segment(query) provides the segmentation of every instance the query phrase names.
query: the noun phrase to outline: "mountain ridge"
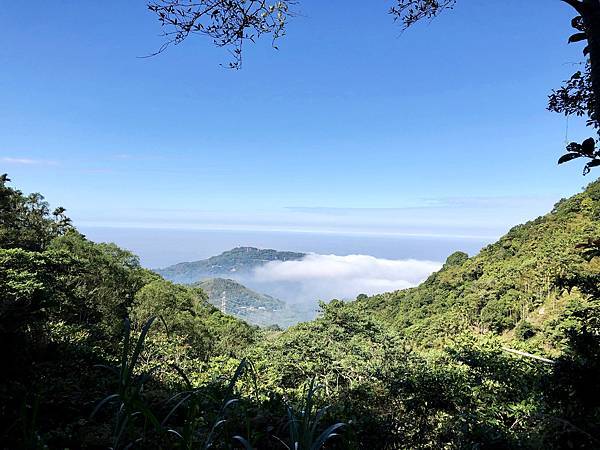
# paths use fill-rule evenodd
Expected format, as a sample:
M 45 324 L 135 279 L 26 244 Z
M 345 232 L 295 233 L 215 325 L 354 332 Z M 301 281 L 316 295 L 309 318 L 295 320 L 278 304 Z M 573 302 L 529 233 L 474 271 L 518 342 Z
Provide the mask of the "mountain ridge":
M 233 273 L 238 274 L 243 274 L 251 272 L 255 268 L 272 261 L 285 261 L 298 260 L 307 255 L 304 253 L 285 251 L 280 251 L 272 249 L 262 249 L 254 247 L 244 246 L 246 247 L 237 247 L 206 259 L 179 263 L 159 269 L 155 269 L 154 271 L 168 280 L 176 283 L 187 284 L 194 283 L 200 281 L 204 278 L 225 277 Z

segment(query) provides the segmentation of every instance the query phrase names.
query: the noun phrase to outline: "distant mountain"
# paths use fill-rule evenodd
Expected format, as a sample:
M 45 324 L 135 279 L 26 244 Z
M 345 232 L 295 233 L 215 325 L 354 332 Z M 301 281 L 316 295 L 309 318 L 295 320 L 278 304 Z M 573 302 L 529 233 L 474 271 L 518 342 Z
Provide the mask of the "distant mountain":
M 242 275 L 250 272 L 255 268 L 272 261 L 283 261 L 298 260 L 304 257 L 305 253 L 289 252 L 284 252 L 271 249 L 260 249 L 252 247 L 238 247 L 207 259 L 191 262 L 183 262 L 161 269 L 154 270 L 166 279 L 178 283 L 194 283 L 206 278 L 221 277 L 231 277 L 234 275 Z
M 256 292 L 231 279 L 212 278 L 194 284 L 194 286 L 199 287 L 208 295 L 208 301 L 224 313 L 229 314 L 255 325 L 266 326 L 275 324 L 286 327 L 298 321 L 297 313 L 283 301 L 267 295 Z

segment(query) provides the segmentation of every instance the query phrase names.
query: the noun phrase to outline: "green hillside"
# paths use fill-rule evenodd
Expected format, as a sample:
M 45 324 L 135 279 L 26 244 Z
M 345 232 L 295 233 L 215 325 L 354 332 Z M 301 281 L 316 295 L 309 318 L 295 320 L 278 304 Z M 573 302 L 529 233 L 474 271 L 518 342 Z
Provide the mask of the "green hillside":
M 252 247 L 238 247 L 207 259 L 191 262 L 183 262 L 161 269 L 154 270 L 159 274 L 170 281 L 183 284 L 196 282 L 204 278 L 209 278 L 217 276 L 231 276 L 234 274 L 242 274 L 250 272 L 255 268 L 272 261 L 282 261 L 297 260 L 303 258 L 306 254 L 294 252 L 280 251 L 269 249 L 260 249 Z
M 286 327 L 293 323 L 297 322 L 294 311 L 282 301 L 268 295 L 256 292 L 231 279 L 212 278 L 193 284 L 208 295 L 208 301 L 223 313 L 232 315 L 249 323 L 262 326 L 275 325 Z
M 583 273 L 599 273 L 600 267 L 597 261 L 587 262 L 582 258 L 579 245 L 600 234 L 600 180 L 590 184 L 584 192 L 558 202 L 549 214 L 513 228 L 497 242 L 486 247 L 477 255 L 470 258 L 460 251 L 450 255 L 441 270 L 433 274 L 418 287 L 374 296 L 357 301 L 361 306 L 391 325 L 413 341 L 425 346 L 436 345 L 464 330 L 472 330 L 478 333 L 489 332 L 528 340 L 542 349 L 550 350 L 559 344 L 556 340 L 556 321 L 561 312 L 580 297 L 576 291 L 569 292 L 561 287 Z

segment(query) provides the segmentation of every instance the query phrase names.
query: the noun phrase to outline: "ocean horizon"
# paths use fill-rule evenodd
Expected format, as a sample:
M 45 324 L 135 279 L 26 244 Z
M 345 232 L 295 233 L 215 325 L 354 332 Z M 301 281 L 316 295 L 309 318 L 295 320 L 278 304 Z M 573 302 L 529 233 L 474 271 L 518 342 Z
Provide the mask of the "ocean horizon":
M 341 256 L 357 254 L 395 260 L 411 259 L 444 262 L 448 255 L 456 251 L 463 251 L 471 256 L 477 253 L 486 245 L 496 240 L 497 237 L 474 236 L 396 235 L 388 233 L 332 233 L 276 231 L 193 230 L 179 229 L 93 227 L 80 227 L 82 232 L 90 239 L 99 242 L 112 242 L 137 254 L 143 266 L 151 269 L 162 268 L 176 263 L 200 260 L 216 255 L 233 248 L 243 246 L 328 255 L 332 254 Z

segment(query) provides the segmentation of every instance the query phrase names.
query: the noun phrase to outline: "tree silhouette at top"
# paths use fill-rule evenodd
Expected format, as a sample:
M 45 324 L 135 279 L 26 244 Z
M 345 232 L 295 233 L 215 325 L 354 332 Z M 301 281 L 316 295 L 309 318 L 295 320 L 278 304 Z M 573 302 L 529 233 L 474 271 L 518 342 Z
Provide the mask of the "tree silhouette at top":
M 277 40 L 285 35 L 288 22 L 294 16 L 293 7 L 300 2 L 293 0 L 149 0 L 148 9 L 156 15 L 164 31 L 165 42 L 153 55 L 163 52 L 170 44 L 180 44 L 192 35 L 204 35 L 210 38 L 216 46 L 227 48 L 233 57 L 228 66 L 234 69 L 241 69 L 243 48 L 246 42 L 254 42 L 263 35 L 271 36 L 274 48 Z M 565 115 L 588 116 L 587 125 L 600 132 L 600 0 L 556 0 L 570 5 L 577 15 L 570 21 L 575 33 L 568 38 L 568 43 L 585 42 L 583 50 L 585 69 L 574 73 L 559 89 L 553 90 L 549 97 L 548 109 Z M 421 21 L 434 18 L 457 5 L 458 0 L 396 0 L 388 12 L 406 30 Z M 580 143 L 572 142 L 566 147 L 566 153 L 558 160 L 559 164 L 579 158 L 587 160 L 583 171 L 586 175 L 593 167 L 600 166 L 600 151 L 595 138 L 589 138 Z

